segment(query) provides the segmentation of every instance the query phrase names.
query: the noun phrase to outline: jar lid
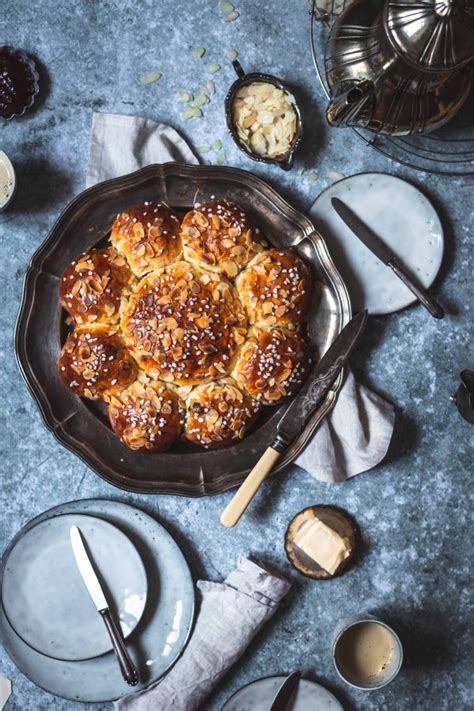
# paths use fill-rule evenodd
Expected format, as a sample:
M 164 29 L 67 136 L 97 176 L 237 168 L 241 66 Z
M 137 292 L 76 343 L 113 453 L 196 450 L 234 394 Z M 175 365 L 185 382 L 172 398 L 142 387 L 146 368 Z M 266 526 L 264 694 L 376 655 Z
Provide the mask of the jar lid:
M 466 64 L 474 59 L 474 0 L 388 0 L 385 9 L 385 25 L 388 36 L 395 49 L 404 59 L 422 69 L 430 71 L 439 71 L 453 69 Z

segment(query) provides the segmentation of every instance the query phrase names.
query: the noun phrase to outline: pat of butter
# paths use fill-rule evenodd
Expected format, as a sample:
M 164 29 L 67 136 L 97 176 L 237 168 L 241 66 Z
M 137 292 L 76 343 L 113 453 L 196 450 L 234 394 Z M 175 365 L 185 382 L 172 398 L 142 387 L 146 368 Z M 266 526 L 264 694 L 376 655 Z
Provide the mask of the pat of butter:
M 350 547 L 348 539 L 340 535 L 335 531 L 317 518 L 305 521 L 299 529 L 294 540 L 295 544 L 308 556 L 331 575 L 335 573 L 341 564 L 350 554 Z

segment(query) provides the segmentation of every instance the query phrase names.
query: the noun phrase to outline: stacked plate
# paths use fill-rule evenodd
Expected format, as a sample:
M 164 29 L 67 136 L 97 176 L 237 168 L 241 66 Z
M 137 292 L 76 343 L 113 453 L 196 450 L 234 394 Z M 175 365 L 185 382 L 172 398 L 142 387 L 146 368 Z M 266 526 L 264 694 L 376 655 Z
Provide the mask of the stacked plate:
M 150 516 L 133 507 L 119 502 L 98 499 L 71 502 L 47 511 L 26 525 L 11 542 L 2 560 L 0 623 L 1 641 L 13 661 L 30 680 L 55 695 L 78 701 L 93 702 L 114 700 L 132 691 L 123 680 L 104 625 L 88 594 L 76 565 L 70 541 L 70 527 L 79 526 L 95 564 L 115 618 L 119 622 L 129 651 L 139 671 L 141 683 L 133 690 L 142 688 L 159 679 L 180 655 L 190 634 L 194 610 L 194 585 L 184 556 L 168 532 Z

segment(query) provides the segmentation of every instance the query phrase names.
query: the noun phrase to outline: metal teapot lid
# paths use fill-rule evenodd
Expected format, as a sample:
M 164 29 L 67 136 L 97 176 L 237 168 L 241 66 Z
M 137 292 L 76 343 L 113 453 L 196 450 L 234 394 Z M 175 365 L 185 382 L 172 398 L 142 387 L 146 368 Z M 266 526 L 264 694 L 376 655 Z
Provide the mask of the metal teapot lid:
M 388 36 L 396 51 L 405 59 L 419 68 L 429 71 L 443 71 L 456 68 L 468 63 L 474 59 L 474 0 L 388 0 L 385 9 L 385 25 Z

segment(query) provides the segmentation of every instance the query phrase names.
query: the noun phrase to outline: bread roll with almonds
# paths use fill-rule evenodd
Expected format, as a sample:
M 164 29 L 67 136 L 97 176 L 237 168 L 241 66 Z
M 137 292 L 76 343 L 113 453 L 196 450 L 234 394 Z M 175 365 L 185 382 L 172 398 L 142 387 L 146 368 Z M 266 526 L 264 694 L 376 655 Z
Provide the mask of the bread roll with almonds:
M 186 214 L 182 222 L 181 233 L 185 259 L 191 263 L 214 272 L 221 273 L 232 279 L 247 265 L 254 255 L 264 250 L 264 244 L 259 231 L 252 223 L 244 211 L 233 203 L 226 201 L 214 200 L 198 206 Z
M 57 363 L 59 373 L 62 381 L 74 394 L 93 400 L 102 399 L 106 401 L 114 394 L 129 385 L 137 377 L 137 367 L 135 362 L 116 329 L 110 326 L 89 324 L 85 326 L 78 327 L 68 335 Z
M 282 400 L 295 394 L 301 386 L 309 371 L 311 363 L 310 349 L 306 341 L 299 333 L 280 328 L 269 329 L 257 327 L 252 327 L 249 332 L 248 337 L 242 348 L 232 375 L 237 383 L 241 387 L 262 405 L 278 405 Z
M 269 249 L 256 256 L 242 273 L 236 278 L 236 285 L 240 298 L 246 309 L 250 323 L 259 326 L 272 327 L 276 325 L 285 326 L 290 330 L 296 330 L 300 326 L 309 307 L 311 296 L 311 276 L 309 268 L 295 252 Z
M 240 389 L 232 378 L 226 378 L 194 388 L 187 400 L 187 412 L 185 428 L 185 435 L 187 439 L 209 449 L 222 448 L 242 439 L 255 419 L 260 409 L 260 405 L 247 394 Z
M 142 204 L 129 208 L 117 216 L 113 224 L 110 239 L 115 248 L 124 256 L 135 275 L 139 277 L 152 270 L 163 267 L 179 259 L 182 253 L 182 247 L 180 237 L 180 221 L 174 212 L 165 204 L 147 201 Z
M 113 430 L 123 443 L 132 450 L 151 453 L 166 451 L 179 437 L 182 430 L 182 421 L 183 415 L 178 396 L 174 391 L 163 382 L 153 381 L 141 382 L 137 380 L 126 389 L 111 397 L 108 412 L 110 422 Z
M 185 262 L 179 262 L 164 269 L 147 275 L 139 284 L 131 296 L 121 324 L 127 344 L 140 366 L 150 377 L 179 385 L 196 385 L 214 380 L 228 374 L 232 368 L 239 349 L 246 336 L 246 321 L 243 309 L 230 282 L 219 275 L 206 272 Z
M 124 258 L 113 248 L 93 250 L 83 255 L 73 262 L 64 272 L 60 285 L 60 303 L 76 324 L 94 323 L 116 324 L 119 320 L 124 298 L 129 294 L 131 285 L 135 283 L 135 279 Z

